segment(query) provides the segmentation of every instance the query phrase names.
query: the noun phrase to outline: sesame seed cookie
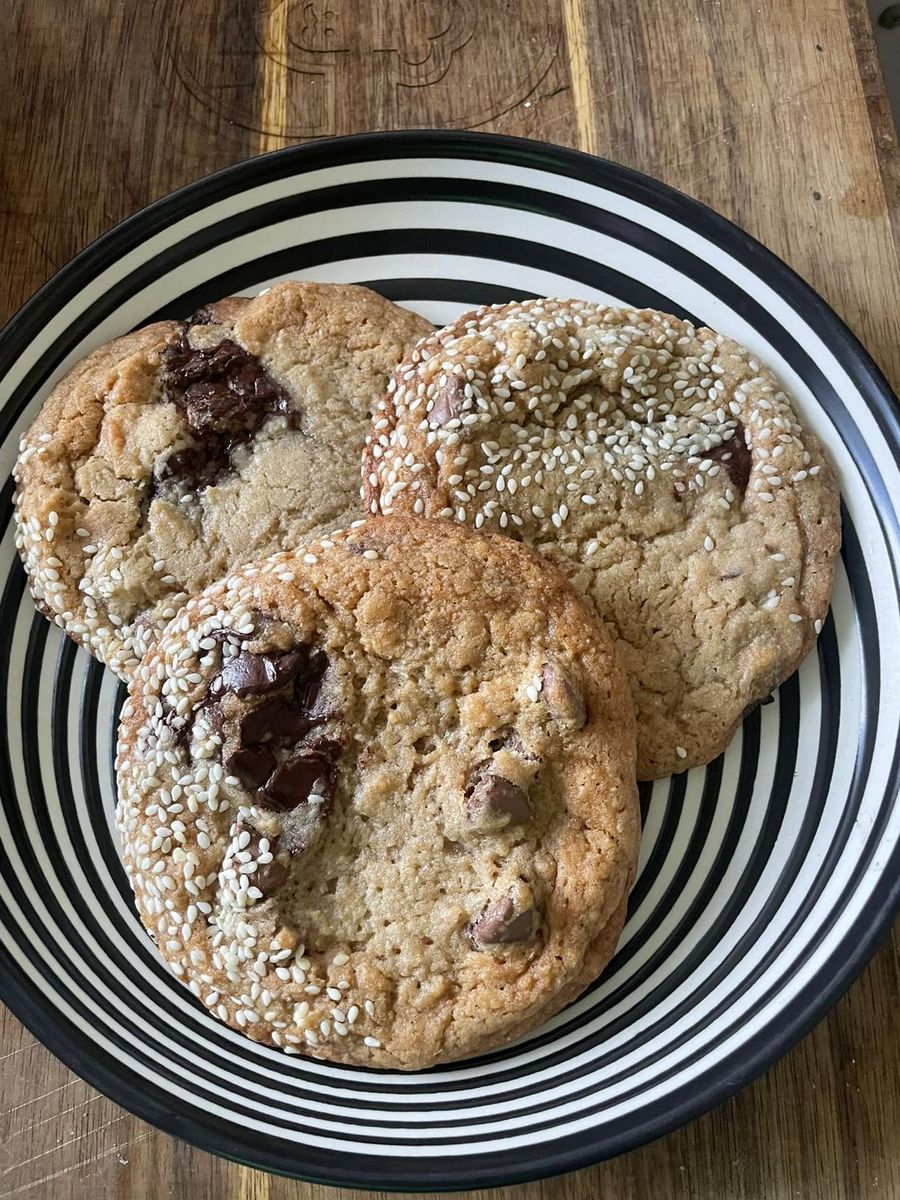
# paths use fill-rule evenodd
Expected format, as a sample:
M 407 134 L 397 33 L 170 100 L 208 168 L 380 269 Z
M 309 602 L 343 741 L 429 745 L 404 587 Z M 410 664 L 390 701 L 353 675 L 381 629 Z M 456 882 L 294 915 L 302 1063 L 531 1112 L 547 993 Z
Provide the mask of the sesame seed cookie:
M 300 537 L 345 523 L 358 515 L 359 457 L 373 408 L 383 394 L 390 371 L 431 325 L 364 288 L 296 282 L 279 284 L 257 298 L 230 298 L 202 309 L 186 323 L 160 322 L 98 348 L 59 382 L 23 441 L 16 469 L 17 539 L 37 606 L 74 638 L 124 678 L 186 598 L 237 565 L 295 545 Z
M 411 1069 L 487 1051 L 535 1027 L 587 987 L 613 953 L 636 865 L 639 825 L 634 768 L 634 721 L 628 686 L 613 644 L 562 576 L 533 550 L 445 522 L 385 517 L 237 571 L 190 601 L 137 669 L 123 713 L 117 759 L 119 831 L 140 915 L 172 971 L 211 1012 L 260 1042 L 347 1063 Z
M 624 310 L 579 301 L 537 300 L 480 309 L 420 343 L 397 370 L 368 439 L 364 465 L 364 500 L 371 513 L 411 513 L 451 519 L 525 540 L 556 562 L 618 638 L 638 713 L 638 777 L 648 780 L 708 762 L 724 749 L 744 716 L 795 670 L 814 643 L 827 611 L 840 539 L 839 493 L 819 440 L 803 429 L 774 376 L 746 350 L 722 335 L 659 312 Z

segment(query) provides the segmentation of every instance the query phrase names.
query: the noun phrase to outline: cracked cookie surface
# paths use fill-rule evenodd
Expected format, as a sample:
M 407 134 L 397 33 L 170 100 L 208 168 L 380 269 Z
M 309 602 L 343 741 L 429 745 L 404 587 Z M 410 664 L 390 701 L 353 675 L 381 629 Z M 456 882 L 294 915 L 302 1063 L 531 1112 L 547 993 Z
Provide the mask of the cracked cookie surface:
M 816 437 L 804 429 L 772 373 L 733 340 L 663 313 L 609 308 L 582 301 L 538 300 L 486 308 L 467 315 L 421 342 L 397 369 L 369 436 L 363 467 L 366 511 L 443 517 L 530 542 L 559 566 L 618 639 L 638 712 L 638 776 L 647 780 L 708 762 L 723 750 L 744 716 L 795 670 L 814 643 L 827 611 L 840 536 L 839 494 L 832 470 Z
M 212 1013 L 254 1038 L 287 1050 L 357 1064 L 410 1069 L 484 1052 L 535 1028 L 593 981 L 615 949 L 636 864 L 639 820 L 634 772 L 634 724 L 628 686 L 614 647 L 562 576 L 531 549 L 443 522 L 384 517 L 235 572 L 188 603 L 134 675 L 119 734 L 117 822 L 140 915 L 173 972 Z
M 119 674 L 125 677 L 184 600 L 236 565 L 294 545 L 301 539 L 358 516 L 359 456 L 370 417 L 393 367 L 431 325 L 364 288 L 296 282 L 279 284 L 258 298 L 230 298 L 201 309 L 186 323 L 165 322 L 143 328 L 99 348 L 60 380 L 24 440 L 16 468 L 18 541 L 38 607 Z

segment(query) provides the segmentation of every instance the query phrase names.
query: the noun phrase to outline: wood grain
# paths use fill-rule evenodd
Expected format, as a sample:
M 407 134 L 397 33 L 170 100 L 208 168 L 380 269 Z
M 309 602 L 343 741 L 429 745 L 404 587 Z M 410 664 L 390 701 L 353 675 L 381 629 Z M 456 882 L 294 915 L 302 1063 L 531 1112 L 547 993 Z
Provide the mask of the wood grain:
M 603 154 L 646 171 L 714 206 L 772 247 L 822 293 L 866 343 L 895 386 L 900 388 L 900 156 L 862 0 L 563 0 L 65 0 L 5 0 L 0 13 L 7 62 L 0 76 L 0 317 L 10 314 L 59 266 L 110 225 L 172 188 L 244 157 L 312 137 L 408 126 L 477 128 L 544 139 Z M 716 1111 L 651 1146 L 592 1170 L 526 1187 L 473 1194 L 481 1200 L 590 1200 L 599 1196 L 627 1200 L 856 1200 L 864 1196 L 900 1198 L 900 941 L 895 935 L 826 1020 L 768 1074 Z M 151 1129 L 81 1083 L 6 1012 L 0 1014 L 0 1197 L 30 1200 L 336 1200 L 332 1190 L 270 1177 L 213 1158 Z

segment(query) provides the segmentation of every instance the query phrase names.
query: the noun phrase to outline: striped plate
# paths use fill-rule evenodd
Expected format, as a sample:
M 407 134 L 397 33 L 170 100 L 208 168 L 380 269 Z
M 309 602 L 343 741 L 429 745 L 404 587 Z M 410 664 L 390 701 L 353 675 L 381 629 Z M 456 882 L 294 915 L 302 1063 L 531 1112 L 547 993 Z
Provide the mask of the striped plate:
M 627 169 L 568 151 L 505 138 L 409 132 L 325 142 L 255 159 L 188 187 L 125 222 L 77 257 L 12 320 L 0 339 L 2 477 L 12 468 L 18 437 L 61 372 L 97 344 L 151 319 L 186 315 L 203 302 L 234 292 L 254 292 L 284 277 L 363 282 L 441 324 L 479 303 L 546 294 L 665 309 L 731 334 L 775 368 L 835 460 L 843 489 L 845 544 L 831 611 L 817 650 L 770 704 L 752 715 L 725 754 L 708 767 L 644 789 L 641 870 L 616 958 L 591 991 L 534 1036 L 485 1059 L 409 1076 L 328 1065 L 255 1046 L 214 1020 L 164 972 L 133 911 L 113 836 L 113 740 L 121 690 L 112 677 L 34 613 L 14 551 L 8 480 L 3 493 L 0 696 L 7 709 L 0 731 L 0 993 L 29 1027 L 88 1081 L 148 1120 L 203 1147 L 264 1168 L 343 1185 L 432 1189 L 504 1183 L 575 1168 L 654 1138 L 721 1100 L 762 1070 L 813 1025 L 859 971 L 894 913 L 900 891 L 898 600 L 898 410 L 885 382 L 854 338 L 815 294 L 761 246 L 699 204 Z

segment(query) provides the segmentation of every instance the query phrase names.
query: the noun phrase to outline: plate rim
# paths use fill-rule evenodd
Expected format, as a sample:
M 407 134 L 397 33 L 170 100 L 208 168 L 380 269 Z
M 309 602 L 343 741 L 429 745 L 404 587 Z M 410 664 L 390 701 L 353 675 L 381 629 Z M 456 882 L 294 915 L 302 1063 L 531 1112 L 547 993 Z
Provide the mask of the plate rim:
M 834 352 L 879 423 L 886 440 L 900 462 L 900 403 L 871 355 L 829 304 L 790 266 L 750 234 L 697 199 L 634 168 L 553 143 L 473 131 L 428 129 L 374 132 L 317 140 L 245 159 L 186 184 L 143 207 L 96 238 L 52 275 L 0 329 L 0 378 L 6 374 L 33 335 L 103 267 L 189 213 L 274 178 L 305 174 L 318 168 L 378 160 L 461 157 L 524 166 L 618 191 L 676 218 L 763 277 L 807 321 L 831 339 Z M 586 1167 L 654 1141 L 715 1107 L 750 1083 L 806 1036 L 850 987 L 888 934 L 900 909 L 900 868 L 898 845 L 838 949 L 789 1004 L 787 1014 L 774 1033 L 771 1022 L 724 1059 L 680 1088 L 688 1093 L 677 1104 L 652 1102 L 634 1127 L 602 1140 L 590 1131 L 558 1138 L 550 1152 L 538 1148 L 529 1167 L 491 1169 L 489 1154 L 448 1160 L 439 1167 L 423 1164 L 423 1186 L 397 1185 L 380 1170 L 389 1160 L 371 1159 L 367 1174 L 312 1175 L 267 1163 L 263 1152 L 254 1159 L 236 1157 L 219 1131 L 187 1121 L 176 1111 L 162 1113 L 140 1088 L 140 1077 L 110 1067 L 98 1053 L 81 1049 L 85 1037 L 49 1004 L 44 1004 L 4 949 L 0 948 L 0 997 L 38 1040 L 79 1076 L 123 1108 L 172 1136 L 241 1164 L 324 1185 L 400 1191 L 438 1191 L 519 1184 Z M 900 748 L 892 761 L 890 778 L 897 786 Z M 898 524 L 897 509 L 881 515 Z M 828 987 L 814 987 L 825 977 Z

